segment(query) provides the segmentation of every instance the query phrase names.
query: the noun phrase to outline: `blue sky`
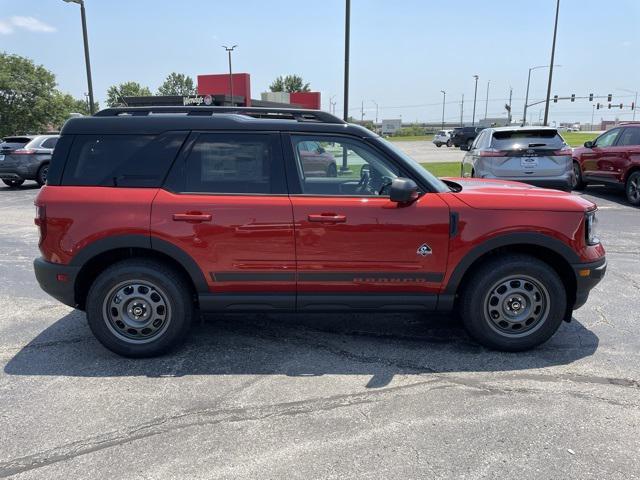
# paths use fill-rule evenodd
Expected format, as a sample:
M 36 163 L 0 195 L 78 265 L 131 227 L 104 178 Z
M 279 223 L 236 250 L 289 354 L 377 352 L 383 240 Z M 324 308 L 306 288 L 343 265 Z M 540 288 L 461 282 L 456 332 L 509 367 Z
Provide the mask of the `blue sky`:
M 461 93 L 465 95 L 465 120 L 471 119 L 474 74 L 480 75 L 476 118 L 484 115 L 487 80 L 491 80 L 487 116 L 500 116 L 512 86 L 514 116 L 521 117 L 528 67 L 549 63 L 555 0 L 458 0 L 454 2 L 423 0 L 352 0 L 350 115 L 360 117 L 361 101 L 365 104 L 365 118 L 372 119 L 376 111 L 372 99 L 380 105 L 380 118 L 400 118 L 406 121 L 440 120 L 443 89 L 447 91 L 446 119 L 459 119 Z M 250 72 L 254 99 L 266 90 L 272 79 L 281 74 L 299 73 L 323 94 L 323 108 L 328 109 L 329 97 L 335 95 L 338 115 L 342 109 L 344 0 L 271 0 L 85 0 L 86 4 L 95 96 L 102 104 L 109 85 L 133 79 L 155 90 L 172 70 L 191 75 L 226 72 L 227 60 L 222 44 L 239 44 L 233 58 L 235 72 Z M 640 90 L 640 32 L 640 0 L 561 0 L 556 62 L 563 66 L 555 70 L 552 94 L 584 96 L 614 94 L 614 102 L 626 104 L 625 109 L 599 110 L 594 117 L 631 119 L 632 94 L 618 89 Z M 0 51 L 27 56 L 55 72 L 60 88 L 80 98 L 86 89 L 79 6 L 58 0 L 0 0 Z M 552 104 L 550 120 L 590 122 L 592 107 L 588 100 Z M 530 98 L 539 100 L 545 96 L 547 72 L 539 69 L 532 74 Z M 531 107 L 531 117 L 537 118 L 540 107 Z

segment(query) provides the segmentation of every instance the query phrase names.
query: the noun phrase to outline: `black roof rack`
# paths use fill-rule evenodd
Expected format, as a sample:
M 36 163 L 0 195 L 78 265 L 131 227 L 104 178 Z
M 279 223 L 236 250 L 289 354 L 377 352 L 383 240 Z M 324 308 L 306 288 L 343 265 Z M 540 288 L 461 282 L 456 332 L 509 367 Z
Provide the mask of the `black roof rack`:
M 282 120 L 290 119 L 302 122 L 313 122 L 339 124 L 346 123 L 339 118 L 324 111 L 304 109 L 285 108 L 244 107 L 224 106 L 154 106 L 150 107 L 120 107 L 103 109 L 93 115 L 102 117 L 117 116 L 146 116 L 156 114 L 184 114 L 188 116 L 211 116 L 217 114 L 236 114 L 249 116 L 255 118 L 277 119 Z

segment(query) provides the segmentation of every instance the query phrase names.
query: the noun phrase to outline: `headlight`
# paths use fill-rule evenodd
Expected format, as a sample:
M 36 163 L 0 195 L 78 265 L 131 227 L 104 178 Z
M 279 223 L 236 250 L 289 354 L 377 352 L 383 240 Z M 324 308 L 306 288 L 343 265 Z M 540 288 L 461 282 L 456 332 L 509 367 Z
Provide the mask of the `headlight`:
M 600 243 L 600 239 L 598 237 L 597 226 L 598 220 L 597 222 L 596 211 L 586 212 L 585 220 L 585 224 L 586 240 L 587 245 L 596 245 Z

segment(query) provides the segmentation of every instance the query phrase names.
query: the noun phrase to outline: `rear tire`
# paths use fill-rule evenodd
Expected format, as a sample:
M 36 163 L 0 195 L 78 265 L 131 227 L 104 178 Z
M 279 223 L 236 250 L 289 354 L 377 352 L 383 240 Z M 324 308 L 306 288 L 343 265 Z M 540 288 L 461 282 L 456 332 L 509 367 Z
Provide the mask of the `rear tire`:
M 436 147 L 440 148 L 442 145 L 442 143 L 435 143 Z
M 3 179 L 2 182 L 10 188 L 17 188 L 21 186 L 24 182 L 24 180 L 9 180 Z
M 635 171 L 629 175 L 625 185 L 625 192 L 628 200 L 631 205 L 636 206 L 640 206 L 640 171 Z
M 577 161 L 573 161 L 573 168 L 574 178 L 573 183 L 571 186 L 573 190 L 579 191 L 584 189 L 588 185 L 584 181 L 582 177 L 582 173 L 580 165 Z
M 461 296 L 460 309 L 463 323 L 469 335 L 481 344 L 489 348 L 503 351 L 514 352 L 528 350 L 545 342 L 557 331 L 564 317 L 566 306 L 566 293 L 564 285 L 556 272 L 547 264 L 531 256 L 518 254 L 510 254 L 486 262 L 465 281 L 466 286 Z
M 144 259 L 134 259 L 117 263 L 103 271 L 94 281 L 87 296 L 86 307 L 87 320 L 93 333 L 103 346 L 122 356 L 136 358 L 157 356 L 167 352 L 183 342 L 188 332 L 194 315 L 194 305 L 190 288 L 184 277 L 173 269 L 156 261 Z
M 452 145 L 452 141 L 450 139 L 446 142 L 446 146 L 448 147 L 451 147 Z
M 36 177 L 36 181 L 41 188 L 46 182 L 48 174 L 49 165 L 50 164 L 46 163 L 42 165 L 41 165 L 37 172 Z

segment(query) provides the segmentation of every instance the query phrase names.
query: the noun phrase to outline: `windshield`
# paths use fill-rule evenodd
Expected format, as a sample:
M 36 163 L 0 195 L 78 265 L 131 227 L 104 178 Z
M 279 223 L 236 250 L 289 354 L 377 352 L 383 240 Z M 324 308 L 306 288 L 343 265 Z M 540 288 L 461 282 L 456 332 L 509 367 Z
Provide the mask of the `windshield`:
M 438 192 L 448 192 L 451 190 L 445 183 L 428 171 L 428 166 L 426 167 L 420 164 L 391 142 L 381 137 L 376 137 L 376 140 L 382 143 L 390 150 L 406 162 L 414 167 L 417 173 L 421 175 L 426 182 L 430 185 Z

